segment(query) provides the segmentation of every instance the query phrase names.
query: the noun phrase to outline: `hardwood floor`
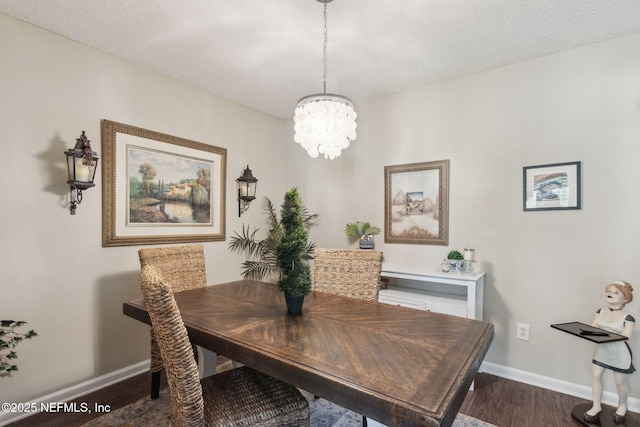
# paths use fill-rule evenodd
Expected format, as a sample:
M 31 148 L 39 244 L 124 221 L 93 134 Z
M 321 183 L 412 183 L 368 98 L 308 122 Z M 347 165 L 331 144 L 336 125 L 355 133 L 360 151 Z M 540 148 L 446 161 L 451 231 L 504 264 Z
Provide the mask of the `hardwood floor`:
M 574 405 L 587 402 L 586 400 L 490 375 L 481 373 L 476 378 L 474 391 L 469 392 L 461 408 L 460 412 L 501 427 L 578 427 L 582 425 L 571 417 L 571 410 Z M 110 406 L 114 410 L 147 396 L 150 388 L 150 373 L 144 373 L 75 400 L 76 403 L 85 402 L 91 407 L 96 403 Z M 48 413 L 35 415 L 8 425 L 12 427 L 39 427 L 78 426 L 101 414 Z M 640 420 L 639 414 L 628 414 L 628 417 L 636 423 Z M 163 377 L 162 384 L 166 387 L 166 381 Z
M 110 405 L 110 410 L 116 410 L 149 395 L 151 380 L 151 374 L 146 372 L 76 399 L 70 401 L 79 403 L 86 402 L 91 409 L 95 404 Z M 95 413 L 78 413 L 65 412 L 61 413 L 40 413 L 17 421 L 7 425 L 13 427 L 57 427 L 62 426 L 69 427 L 78 426 L 102 415 Z M 167 383 L 163 373 L 162 384 L 161 388 L 166 388 Z
M 583 425 L 571 417 L 571 410 L 575 404 L 588 402 L 586 400 L 494 376 L 480 373 L 476 378 L 474 391 L 470 391 L 464 401 L 460 411 L 465 414 L 502 427 L 570 427 Z

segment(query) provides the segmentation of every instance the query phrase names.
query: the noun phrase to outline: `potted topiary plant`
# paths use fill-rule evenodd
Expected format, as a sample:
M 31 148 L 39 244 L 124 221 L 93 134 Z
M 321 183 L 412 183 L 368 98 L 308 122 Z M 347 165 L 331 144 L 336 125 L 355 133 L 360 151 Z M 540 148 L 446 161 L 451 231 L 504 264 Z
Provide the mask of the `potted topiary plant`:
M 37 334 L 33 329 L 25 333 L 17 332 L 15 329 L 25 324 L 25 321 L 6 320 L 0 320 L 0 377 L 5 376 L 11 376 L 11 371 L 17 371 L 18 369 L 17 365 L 10 361 L 17 358 L 17 353 L 13 350 L 22 340 L 31 338 L 37 336 Z
M 373 235 L 379 234 L 382 230 L 376 226 L 372 226 L 367 222 L 356 221 L 356 222 L 347 224 L 345 228 L 345 234 L 349 237 L 357 237 L 359 240 L 359 249 L 374 249 Z
M 267 216 L 267 222 L 270 228 L 267 237 L 261 240 L 256 237 L 257 228 L 253 231 L 248 227 L 243 227 L 242 235 L 236 233 L 230 239 L 229 248 L 233 251 L 245 253 L 250 258 L 242 263 L 244 278 L 256 280 L 275 279 L 280 290 L 284 292 L 288 312 L 294 314 L 301 314 L 303 298 L 311 291 L 311 282 L 309 260 L 313 258 L 314 242 L 308 242 L 308 229 L 317 223 L 318 214 L 309 214 L 307 209 L 303 205 L 297 189 L 293 188 L 286 192 L 279 219 L 271 200 L 265 197 L 264 204 L 264 210 Z M 300 306 L 290 306 L 289 303 L 296 303 Z
M 449 263 L 450 270 L 453 271 L 460 271 L 462 266 L 463 254 L 456 250 L 452 250 L 448 253 L 446 261 Z

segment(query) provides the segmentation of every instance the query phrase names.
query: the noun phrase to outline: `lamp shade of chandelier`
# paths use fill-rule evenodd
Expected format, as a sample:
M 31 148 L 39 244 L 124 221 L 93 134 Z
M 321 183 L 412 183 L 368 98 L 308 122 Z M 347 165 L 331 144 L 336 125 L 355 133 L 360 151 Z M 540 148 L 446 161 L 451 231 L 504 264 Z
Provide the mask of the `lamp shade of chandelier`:
M 329 159 L 333 159 L 339 156 L 342 150 L 347 148 L 352 140 L 356 139 L 356 114 L 349 99 L 339 95 L 331 94 L 317 94 L 304 97 L 299 101 L 295 111 L 294 121 L 295 141 L 301 144 L 312 158 L 316 158 L 320 153 Z
M 324 93 L 306 96 L 299 100 L 295 110 L 294 121 L 294 140 L 302 146 L 312 158 L 316 158 L 319 154 L 323 154 L 325 158 L 333 159 L 341 155 L 342 150 L 348 147 L 351 141 L 356 140 L 356 115 L 351 100 L 341 95 L 326 93 L 327 51 L 327 4 L 333 0 L 316 0 L 324 5 L 324 24 L 323 31 L 324 35 L 323 54 L 323 79 Z

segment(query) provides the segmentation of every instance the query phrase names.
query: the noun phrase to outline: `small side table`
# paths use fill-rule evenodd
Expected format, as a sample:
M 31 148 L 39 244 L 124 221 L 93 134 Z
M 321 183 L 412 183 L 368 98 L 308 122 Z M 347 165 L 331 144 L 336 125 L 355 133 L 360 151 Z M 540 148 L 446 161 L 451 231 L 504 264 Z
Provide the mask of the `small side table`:
M 622 335 L 617 334 L 579 322 L 567 322 L 569 323 L 552 324 L 551 327 L 565 332 L 575 336 L 598 344 L 619 341 L 627 340 L 628 338 Z M 613 420 L 614 408 L 604 405 L 598 421 L 594 423 L 588 423 L 583 418 L 584 413 L 590 409 L 592 405 L 591 403 L 584 403 L 573 406 L 571 413 L 573 417 L 583 425 L 591 427 L 640 427 L 640 423 L 632 415 L 628 410 L 627 412 L 624 424 L 615 424 Z

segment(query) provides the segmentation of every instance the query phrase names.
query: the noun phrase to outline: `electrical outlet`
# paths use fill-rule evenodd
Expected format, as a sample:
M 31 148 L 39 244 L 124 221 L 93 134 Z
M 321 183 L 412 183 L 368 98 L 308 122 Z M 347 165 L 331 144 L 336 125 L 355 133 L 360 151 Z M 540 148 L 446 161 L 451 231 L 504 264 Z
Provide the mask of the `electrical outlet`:
M 529 324 L 519 323 L 517 323 L 517 331 L 516 338 L 522 340 L 529 341 Z

